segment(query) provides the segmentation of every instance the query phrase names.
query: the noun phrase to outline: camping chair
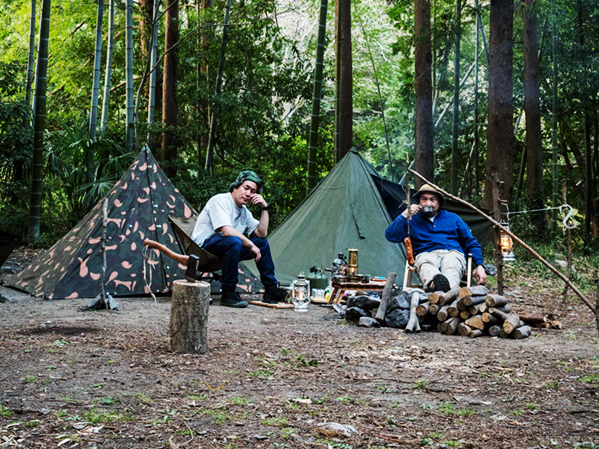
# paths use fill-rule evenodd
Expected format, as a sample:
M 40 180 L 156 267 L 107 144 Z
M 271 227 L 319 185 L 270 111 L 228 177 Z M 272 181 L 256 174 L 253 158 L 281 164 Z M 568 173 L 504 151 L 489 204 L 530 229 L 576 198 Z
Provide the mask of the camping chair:
M 405 247 L 406 251 L 406 260 L 403 285 L 403 289 L 404 291 L 407 287 L 412 288 L 417 288 L 424 289 L 424 287 L 421 280 L 420 283 L 415 283 L 412 278 L 415 273 L 417 275 L 413 256 L 410 258 L 411 252 L 411 248 Z M 470 287 L 472 279 L 472 254 L 468 254 L 467 261 L 467 269 L 463 279 L 460 281 L 460 286 Z M 407 242 L 403 242 L 406 243 L 411 246 L 411 243 Z
M 187 267 L 184 278 L 191 282 L 201 279 L 204 273 L 212 273 L 221 269 L 222 262 L 218 257 L 203 249 L 195 242 L 190 238 L 195 224 L 196 218 L 178 218 L 169 216 L 169 221 L 175 233 L 180 248 L 184 251 L 185 255 L 178 254 L 168 248 L 164 245 L 149 239 L 144 240 L 144 245 L 150 248 L 156 249 L 160 251 L 177 262 Z M 212 278 L 216 278 L 215 274 Z

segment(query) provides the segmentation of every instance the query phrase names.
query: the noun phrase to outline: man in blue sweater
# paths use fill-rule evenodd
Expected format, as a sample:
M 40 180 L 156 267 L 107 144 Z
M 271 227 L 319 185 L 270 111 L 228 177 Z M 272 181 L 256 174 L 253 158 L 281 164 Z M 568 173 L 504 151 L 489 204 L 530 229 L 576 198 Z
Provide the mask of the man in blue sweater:
M 437 291 L 447 291 L 454 286 L 459 286 L 460 281 L 466 269 L 466 254 L 472 254 L 476 277 L 479 285 L 484 285 L 487 281 L 481 247 L 464 221 L 454 213 L 441 209 L 445 200 L 443 195 L 435 190 L 430 185 L 424 184 L 414 196 L 417 203 L 410 205 L 411 217 L 408 236 L 408 208 L 390 224 L 385 233 L 387 240 L 396 243 L 403 243 L 405 238 L 409 236 L 413 247 L 415 258 L 415 267 L 425 287 Z

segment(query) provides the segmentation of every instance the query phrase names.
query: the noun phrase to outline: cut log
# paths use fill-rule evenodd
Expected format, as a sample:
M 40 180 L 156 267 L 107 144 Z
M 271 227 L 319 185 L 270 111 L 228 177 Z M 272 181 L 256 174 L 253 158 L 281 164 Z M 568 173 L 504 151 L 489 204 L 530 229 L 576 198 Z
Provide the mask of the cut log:
M 496 294 L 488 294 L 485 300 L 486 304 L 490 307 L 501 307 L 506 305 L 507 304 L 507 300 L 504 296 Z
M 482 321 L 486 324 L 491 325 L 495 325 L 499 323 L 499 318 L 487 312 L 486 312 L 481 315 L 481 317 Z
M 524 324 L 520 319 L 518 315 L 514 314 L 508 314 L 505 319 L 503 325 L 503 329 L 507 334 L 511 334 L 514 330 L 515 329 L 524 325 Z
M 468 310 L 472 316 L 473 315 L 481 314 L 487 311 L 487 307 L 485 303 L 482 303 L 477 305 L 471 306 L 469 306 Z
M 416 312 L 418 316 L 422 316 L 426 315 L 429 311 L 429 308 L 431 304 L 428 302 L 424 302 L 426 303 L 419 304 L 416 308 Z
M 458 331 L 460 335 L 464 336 L 468 336 L 469 334 L 472 330 L 466 323 L 463 322 L 458 325 Z
M 170 351 L 178 353 L 197 353 L 202 354 L 208 351 L 207 340 L 207 329 L 210 291 L 210 284 L 203 282 L 191 282 L 183 280 L 176 280 L 173 284 L 173 289 L 168 337 L 168 346 Z
M 464 299 L 463 298 L 459 298 L 456 304 L 456 306 L 460 311 L 465 310 L 469 307 L 464 303 Z
M 456 332 L 457 328 L 461 321 L 460 319 L 456 317 L 457 318 L 452 318 L 446 321 L 447 326 L 446 327 L 445 334 L 449 335 L 453 335 Z
M 389 272 L 387 276 L 386 282 L 381 297 L 381 302 L 378 308 L 377 313 L 375 317 L 379 322 L 383 323 L 385 317 L 388 305 L 394 289 L 394 283 L 397 276 L 395 272 Z
M 470 312 L 467 310 L 462 310 L 461 312 L 460 310 L 459 316 L 462 320 L 466 320 L 470 318 L 471 316 Z
M 471 306 L 480 304 L 485 302 L 487 296 L 482 295 L 480 296 L 471 296 L 465 297 L 462 299 L 464 304 L 467 306 Z
M 481 330 L 477 329 L 473 329 L 468 335 L 468 337 L 473 338 L 477 338 L 485 335 L 485 333 Z
M 410 309 L 409 320 L 405 328 L 405 331 L 410 333 L 415 332 L 419 332 L 421 331 L 419 323 L 418 316 L 416 312 L 416 309 L 419 303 L 420 292 L 416 290 L 411 292 L 411 296 Z
M 506 305 L 499 307 L 494 307 L 494 309 L 499 310 L 507 314 L 507 313 L 511 313 L 512 309 L 510 304 L 506 304 Z
M 431 315 L 435 315 L 438 313 L 439 309 L 439 308 L 438 304 L 430 304 L 429 308 L 429 312 Z
M 500 329 L 499 337 L 502 338 L 510 338 L 511 336 L 511 335 L 507 333 L 502 329 Z
M 503 312 L 501 309 L 497 308 L 489 308 L 489 312 L 488 313 L 494 316 L 500 320 L 502 322 L 503 322 L 507 319 L 508 315 L 508 313 Z
M 431 304 L 437 304 L 439 301 L 439 295 L 444 292 L 439 291 L 437 292 L 433 292 L 429 293 L 428 299 Z
M 479 296 L 483 295 L 485 296 L 489 294 L 487 287 L 483 285 L 475 285 L 477 286 L 463 287 L 461 288 L 458 295 L 460 299 L 469 296 Z
M 442 292 L 439 294 L 439 298 L 438 303 L 440 306 L 451 303 L 453 301 L 458 297 L 459 291 L 460 290 L 459 286 L 454 286 L 447 292 Z
M 490 336 L 494 337 L 498 337 L 501 331 L 502 331 L 501 326 L 497 325 L 493 325 L 488 328 L 488 332 Z
M 450 304 L 447 310 L 447 314 L 448 313 L 450 317 L 456 317 L 458 316 L 460 311 L 457 307 L 457 302 L 458 304 L 459 299 L 456 299 Z
M 485 324 L 482 319 L 481 316 L 477 315 L 470 318 L 466 320 L 466 324 L 472 328 L 482 330 L 484 329 Z
M 532 330 L 530 326 L 526 325 L 525 325 L 515 329 L 512 334 L 513 338 L 516 339 L 521 339 L 529 337 L 532 333 Z
M 448 310 L 450 306 L 451 305 L 447 304 L 439 308 L 439 309 L 436 315 L 438 321 L 442 322 L 446 321 L 449 316 Z

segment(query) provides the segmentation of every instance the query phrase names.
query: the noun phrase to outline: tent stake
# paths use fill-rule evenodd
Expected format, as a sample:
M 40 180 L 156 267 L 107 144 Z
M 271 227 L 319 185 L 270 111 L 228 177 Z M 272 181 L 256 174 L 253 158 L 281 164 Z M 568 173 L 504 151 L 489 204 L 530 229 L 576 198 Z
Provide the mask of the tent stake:
M 566 283 L 589 308 L 596 315 L 596 308 L 591 303 L 570 280 L 541 256 L 538 253 L 509 230 L 504 227 L 494 219 L 487 215 L 479 209 L 471 204 L 449 193 L 437 186 L 417 172 L 409 168 L 410 172 L 419 178 L 424 182 L 429 184 L 436 190 L 448 197 L 462 204 L 467 206 L 491 222 L 495 227 L 500 229 L 507 234 L 511 236 L 513 240 L 517 242 L 521 245 L 531 254 L 551 271 Z

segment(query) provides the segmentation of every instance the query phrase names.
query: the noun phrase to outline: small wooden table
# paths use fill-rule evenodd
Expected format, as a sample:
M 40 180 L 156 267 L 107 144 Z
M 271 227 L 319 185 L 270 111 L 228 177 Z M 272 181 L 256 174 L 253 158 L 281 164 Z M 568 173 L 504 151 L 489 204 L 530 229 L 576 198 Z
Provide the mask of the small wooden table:
M 333 289 L 331 294 L 329 298 L 328 304 L 339 304 L 344 292 L 348 290 L 373 291 L 380 291 L 382 292 L 385 286 L 386 280 L 380 280 L 378 281 L 371 281 L 367 283 L 359 282 L 337 282 L 333 281 L 332 284 Z

